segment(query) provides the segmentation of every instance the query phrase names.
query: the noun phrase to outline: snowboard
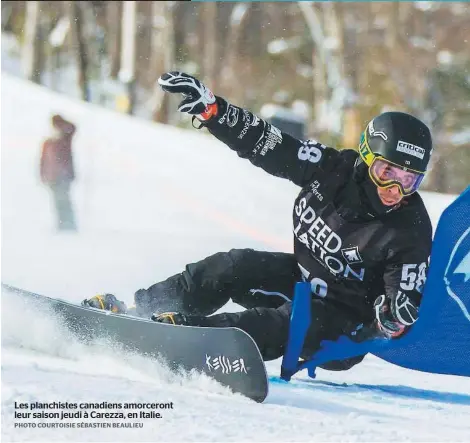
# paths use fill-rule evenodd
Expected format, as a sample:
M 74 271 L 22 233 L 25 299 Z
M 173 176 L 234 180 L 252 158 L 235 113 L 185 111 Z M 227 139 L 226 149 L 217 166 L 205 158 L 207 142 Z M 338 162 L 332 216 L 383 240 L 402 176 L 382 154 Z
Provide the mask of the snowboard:
M 2 288 L 19 297 L 35 310 L 43 308 L 53 313 L 66 328 L 79 340 L 86 343 L 102 338 L 108 343 L 115 343 L 124 351 L 136 352 L 145 356 L 157 359 L 173 371 L 179 373 L 193 371 L 203 373 L 235 392 L 243 395 L 257 402 L 263 402 L 268 393 L 268 380 L 265 366 L 257 345 L 248 334 L 237 328 L 215 328 L 172 325 L 157 323 L 150 320 L 128 315 L 118 314 L 80 305 L 34 293 L 2 283 Z

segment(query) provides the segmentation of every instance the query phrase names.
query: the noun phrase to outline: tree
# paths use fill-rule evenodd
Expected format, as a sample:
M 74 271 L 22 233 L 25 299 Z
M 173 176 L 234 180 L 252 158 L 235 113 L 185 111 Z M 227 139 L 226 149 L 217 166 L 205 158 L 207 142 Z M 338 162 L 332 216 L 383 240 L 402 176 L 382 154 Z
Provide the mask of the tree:
M 231 12 L 228 25 L 228 35 L 224 49 L 224 56 L 220 64 L 221 68 L 221 80 L 219 83 L 226 93 L 235 97 L 240 97 L 240 87 L 239 74 L 237 71 L 237 57 L 239 53 L 239 47 L 242 30 L 251 9 L 251 3 L 241 2 L 236 4 L 235 4 Z
M 83 3 L 87 3 L 80 1 L 69 1 L 64 3 L 66 14 L 70 22 L 70 36 L 71 46 L 77 60 L 78 76 L 78 82 L 81 100 L 90 101 L 90 96 L 88 72 L 89 62 L 87 52 L 87 43 L 83 28 L 85 20 L 84 21 Z
M 203 80 L 215 90 L 217 90 L 217 85 L 219 76 L 217 70 L 219 66 L 217 58 L 217 39 L 218 37 L 216 31 L 217 14 L 218 6 L 216 2 L 205 2 L 203 5 L 202 16 L 203 20 L 201 22 L 204 44 L 204 51 L 202 55 L 203 75 Z
M 341 49 L 336 53 L 332 51 L 327 47 L 324 29 L 328 27 L 323 25 L 322 18 L 311 2 L 298 2 L 299 7 L 303 14 L 306 22 L 309 29 L 311 38 L 314 45 L 314 68 L 315 73 L 314 80 L 315 99 L 317 107 L 315 114 L 318 119 L 321 115 L 326 116 L 325 122 L 326 127 L 321 129 L 326 129 L 332 133 L 339 135 L 341 132 L 343 117 L 343 112 L 349 88 L 346 83 L 342 71 Z M 333 28 L 336 30 L 332 38 L 340 38 L 336 15 L 336 11 L 330 5 L 325 9 L 328 13 L 329 19 L 333 18 Z M 327 22 L 329 27 L 332 23 Z M 342 45 L 339 41 L 337 45 Z
M 44 57 L 42 44 L 42 40 L 40 37 L 40 25 L 39 21 L 40 17 L 39 1 L 26 1 L 25 27 L 24 40 L 22 48 L 22 66 L 24 77 L 30 80 L 40 84 L 42 70 L 44 63 Z
M 169 119 L 169 106 L 170 94 L 165 94 L 161 89 L 156 82 L 161 73 L 171 71 L 175 66 L 174 25 L 173 15 L 174 13 L 174 2 L 168 2 L 152 1 L 152 18 L 153 16 L 151 42 L 152 52 L 150 68 L 155 75 L 155 80 L 153 94 L 154 98 L 153 103 L 153 120 L 164 123 L 168 123 Z
M 121 22 L 120 18 L 122 13 L 122 1 L 106 1 L 106 29 L 107 33 L 106 37 L 107 45 L 107 49 L 110 65 L 110 77 L 114 79 L 117 78 L 120 68 L 121 33 Z
M 136 59 L 135 55 L 136 47 L 136 15 L 137 1 L 126 1 L 123 5 L 122 17 L 121 48 L 121 58 L 119 76 L 120 81 L 127 87 L 127 98 L 128 102 L 127 111 L 131 115 L 134 111 L 136 96 L 136 88 L 135 67 Z

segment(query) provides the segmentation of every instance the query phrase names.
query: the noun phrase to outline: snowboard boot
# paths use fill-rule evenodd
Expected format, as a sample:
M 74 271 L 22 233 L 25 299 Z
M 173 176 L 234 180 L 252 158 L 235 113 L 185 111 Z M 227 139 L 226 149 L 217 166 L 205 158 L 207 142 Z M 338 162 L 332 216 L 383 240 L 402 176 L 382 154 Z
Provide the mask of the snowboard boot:
M 114 313 L 121 314 L 125 314 L 128 312 L 126 304 L 124 302 L 120 301 L 112 294 L 105 293 L 107 294 L 99 294 L 89 299 L 82 300 L 82 306 L 91 307 L 104 310 L 110 311 Z
M 203 320 L 205 317 L 200 316 L 186 315 L 181 313 L 175 312 L 166 312 L 158 314 L 153 314 L 151 317 L 152 320 L 156 322 L 168 324 L 190 326 L 203 326 Z

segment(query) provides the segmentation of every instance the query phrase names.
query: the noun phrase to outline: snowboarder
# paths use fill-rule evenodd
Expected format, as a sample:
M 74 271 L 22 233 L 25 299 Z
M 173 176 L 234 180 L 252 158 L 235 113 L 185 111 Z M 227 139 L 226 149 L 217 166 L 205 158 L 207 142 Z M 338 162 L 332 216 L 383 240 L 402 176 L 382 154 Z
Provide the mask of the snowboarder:
M 193 127 L 206 129 L 243 158 L 272 175 L 292 181 L 301 188 L 293 209 L 294 253 L 270 252 L 242 249 L 219 252 L 198 262 L 187 265 L 184 271 L 135 293 L 136 314 L 160 322 L 181 325 L 240 328 L 252 336 L 266 361 L 283 356 L 288 337 L 293 289 L 296 281 L 310 281 L 312 290 L 312 320 L 301 357 L 308 358 L 319 348 L 321 340 L 334 340 L 344 333 L 358 340 L 375 335 L 396 339 L 404 335 L 418 318 L 422 290 L 425 282 L 432 241 L 432 226 L 424 204 L 417 191 L 425 175 L 432 151 L 432 138 L 428 127 L 420 120 L 406 113 L 388 112 L 378 115 L 367 125 L 360 139 L 358 151 L 351 149 L 337 150 L 313 140 L 298 140 L 248 111 L 232 104 L 214 94 L 196 78 L 180 72 L 162 74 L 158 82 L 165 92 L 183 94 L 178 110 L 192 115 Z M 85 300 L 83 304 L 126 313 L 126 306 L 109 293 Z M 323 364 L 325 370 L 346 370 L 363 360 L 364 356 Z M 245 308 L 242 312 L 213 314 L 231 300 Z

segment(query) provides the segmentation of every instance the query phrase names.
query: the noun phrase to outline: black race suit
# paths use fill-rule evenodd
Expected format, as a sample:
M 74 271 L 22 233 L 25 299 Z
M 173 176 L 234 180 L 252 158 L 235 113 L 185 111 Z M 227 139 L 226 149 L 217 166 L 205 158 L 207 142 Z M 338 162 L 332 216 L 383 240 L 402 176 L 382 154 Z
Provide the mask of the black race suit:
M 246 331 L 255 339 L 265 360 L 275 359 L 282 355 L 287 341 L 294 283 L 305 278 L 312 283 L 312 322 L 302 355 L 307 358 L 318 348 L 321 340 L 336 339 L 339 335 L 353 331 L 359 324 L 371 324 L 374 319 L 373 302 L 382 293 L 393 299 L 402 291 L 419 304 L 426 276 L 432 238 L 432 226 L 421 198 L 416 192 L 394 210 L 375 211 L 366 194 L 367 187 L 373 186 L 364 164 L 355 166 L 359 153 L 350 149 L 339 151 L 312 140 L 301 141 L 283 132 L 244 109 L 231 105 L 218 97 L 219 115 L 205 124 L 211 133 L 239 155 L 272 175 L 292 181 L 301 188 L 293 209 L 294 254 L 265 252 L 245 249 L 217 253 L 196 263 L 188 264 L 184 271 L 135 294 L 136 307 L 140 315 L 149 316 L 155 312 L 173 311 L 206 316 L 214 313 L 230 299 L 248 309 L 242 312 L 218 314 L 199 320 L 201 326 L 238 327 Z M 344 369 L 362 359 L 358 358 L 336 369 Z

